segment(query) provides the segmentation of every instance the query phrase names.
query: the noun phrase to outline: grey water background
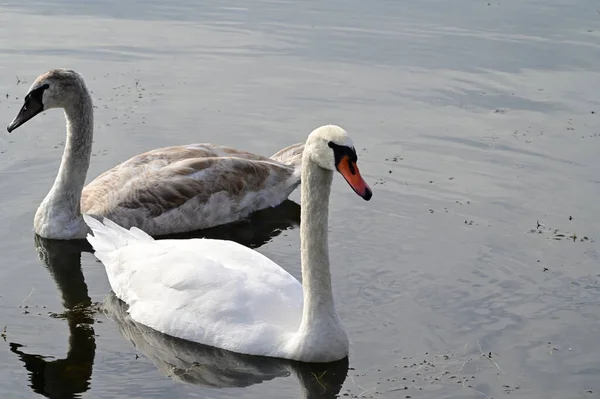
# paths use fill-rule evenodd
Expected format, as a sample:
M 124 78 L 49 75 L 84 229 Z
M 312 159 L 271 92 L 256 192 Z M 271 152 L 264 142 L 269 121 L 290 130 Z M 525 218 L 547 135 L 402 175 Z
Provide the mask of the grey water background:
M 59 111 L 48 111 L 9 135 L 0 133 L 0 329 L 7 326 L 0 344 L 0 393 L 6 398 L 57 397 L 135 397 L 284 398 L 334 396 L 402 398 L 600 398 L 600 261 L 597 241 L 600 237 L 600 4 L 595 1 L 400 1 L 145 1 L 0 1 L 0 122 L 8 124 L 16 114 L 31 82 L 40 74 L 53 67 L 73 68 L 85 76 L 96 104 L 94 154 L 87 181 L 139 152 L 168 145 L 210 141 L 267 155 L 304 138 L 314 127 L 331 122 L 347 128 L 356 142 L 361 172 L 375 193 L 370 203 L 359 199 L 338 177 L 331 196 L 330 243 L 335 300 L 351 341 L 351 354 L 341 382 L 320 383 L 335 372 L 290 372 L 284 365 L 246 366 L 269 376 L 264 382 L 241 376 L 210 374 L 212 384 L 178 383 L 177 359 L 154 359 L 124 336 L 125 326 L 101 313 L 75 308 L 112 299 L 103 266 L 78 246 L 34 239 L 32 217 L 55 177 L 64 143 L 64 118 Z M 241 226 L 220 228 L 215 234 L 251 244 L 299 278 L 298 208 L 288 204 Z M 155 345 L 166 345 L 163 358 L 188 350 L 157 336 Z M 191 351 L 192 356 L 214 359 L 216 355 Z M 206 373 L 208 369 L 190 367 L 189 373 Z M 290 198 L 299 203 L 299 191 Z

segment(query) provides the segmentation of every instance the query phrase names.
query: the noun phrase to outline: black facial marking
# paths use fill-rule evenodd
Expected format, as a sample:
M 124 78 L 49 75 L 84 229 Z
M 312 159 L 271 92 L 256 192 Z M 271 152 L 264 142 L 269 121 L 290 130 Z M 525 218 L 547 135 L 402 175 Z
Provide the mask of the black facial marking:
M 25 101 L 32 100 L 39 102 L 40 104 L 42 103 L 43 93 L 45 90 L 49 88 L 49 84 L 45 84 L 41 86 L 40 86 L 29 93 L 27 95 L 25 98 Z
M 350 147 L 336 144 L 330 141 L 327 145 L 334 151 L 335 162 L 336 168 L 346 155 L 350 160 L 349 167 L 350 172 L 354 175 L 356 172 L 353 163 L 357 162 L 357 155 L 354 149 Z
M 27 94 L 24 99 L 24 104 L 22 110 L 25 111 L 33 105 L 43 105 L 42 99 L 43 97 L 43 92 L 49 87 L 48 83 L 34 89 Z
M 9 133 L 25 123 L 36 115 L 44 110 L 43 97 L 44 90 L 49 89 L 49 84 L 44 84 L 30 91 L 24 98 L 24 104 L 15 118 L 7 127 Z

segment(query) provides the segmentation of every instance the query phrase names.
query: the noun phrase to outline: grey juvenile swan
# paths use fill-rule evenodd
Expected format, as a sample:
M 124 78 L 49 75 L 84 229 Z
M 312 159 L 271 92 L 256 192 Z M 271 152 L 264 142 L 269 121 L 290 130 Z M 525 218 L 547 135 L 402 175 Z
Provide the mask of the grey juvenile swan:
M 53 186 L 37 210 L 34 221 L 34 230 L 40 236 L 51 239 L 84 239 L 89 230 L 82 217 L 82 212 L 99 218 L 106 217 L 127 228 L 135 226 L 154 236 L 185 232 L 212 227 L 241 219 L 255 211 L 280 204 L 300 184 L 303 143 L 295 144 L 283 149 L 269 158 L 223 146 L 204 143 L 160 148 L 136 156 L 105 172 L 84 187 L 91 156 L 93 129 L 93 109 L 92 98 L 81 75 L 73 70 L 53 69 L 41 75 L 35 80 L 24 99 L 24 104 L 18 114 L 7 128 L 9 133 L 43 111 L 53 108 L 63 108 L 66 117 L 67 139 L 59 171 Z

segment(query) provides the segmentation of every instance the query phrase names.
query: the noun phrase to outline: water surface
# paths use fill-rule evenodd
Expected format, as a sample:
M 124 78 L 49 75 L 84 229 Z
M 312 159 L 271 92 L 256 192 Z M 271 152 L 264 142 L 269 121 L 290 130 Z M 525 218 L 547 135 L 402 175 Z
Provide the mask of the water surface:
M 0 135 L 0 254 L 0 328 L 6 325 L 6 342 L 0 341 L 0 390 L 9 398 L 30 398 L 35 393 L 52 397 L 195 397 L 290 398 L 344 395 L 355 397 L 518 398 L 597 398 L 600 391 L 600 276 L 598 242 L 600 235 L 600 71 L 600 13 L 596 1 L 346 1 L 312 2 L 266 1 L 246 2 L 138 1 L 83 2 L 54 0 L 0 3 L 0 121 L 8 125 L 33 79 L 54 66 L 72 68 L 85 75 L 96 105 L 94 153 L 88 179 L 140 152 L 161 146 L 198 142 L 215 142 L 267 155 L 304 138 L 313 128 L 328 122 L 344 126 L 356 140 L 361 171 L 375 193 L 369 204 L 354 195 L 341 178 L 335 180 L 331 200 L 330 247 L 336 304 L 351 341 L 350 363 L 334 365 L 326 372 L 285 363 L 256 363 L 150 334 L 147 347 L 135 332 L 143 327 L 132 325 L 111 294 L 104 270 L 84 246 L 36 239 L 32 232 L 33 214 L 54 180 L 64 142 L 64 120 L 59 110 L 44 113 L 9 135 Z M 210 232 L 255 247 L 299 278 L 298 208 L 289 204 L 246 223 Z M 242 376 L 226 361 L 247 365 Z M 93 309 L 113 304 L 107 315 Z M 299 202 L 299 191 L 290 199 Z

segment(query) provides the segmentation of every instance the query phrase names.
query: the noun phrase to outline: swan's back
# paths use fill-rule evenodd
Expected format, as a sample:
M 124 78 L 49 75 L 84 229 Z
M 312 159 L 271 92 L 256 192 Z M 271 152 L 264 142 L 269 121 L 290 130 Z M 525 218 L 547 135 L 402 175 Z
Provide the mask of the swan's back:
M 129 305 L 129 312 L 134 320 L 166 334 L 201 343 L 241 353 L 274 356 L 281 350 L 291 335 L 297 332 L 301 320 L 303 297 L 301 284 L 290 274 L 260 253 L 231 241 L 204 239 L 178 240 L 154 240 L 137 228 L 126 230 L 107 220 L 103 224 L 85 215 L 86 222 L 92 229 L 94 236 L 87 236 L 97 255 L 105 266 L 111 287 L 117 297 Z
M 210 144 L 191 144 L 157 149 L 138 155 L 103 173 L 87 185 L 82 191 L 81 212 L 117 221 L 122 227 L 136 226 L 154 236 L 208 228 L 241 219 L 257 210 L 280 204 L 300 183 L 301 164 L 298 160 L 302 153 L 303 145 L 293 145 L 274 155 L 274 159 L 223 146 Z

